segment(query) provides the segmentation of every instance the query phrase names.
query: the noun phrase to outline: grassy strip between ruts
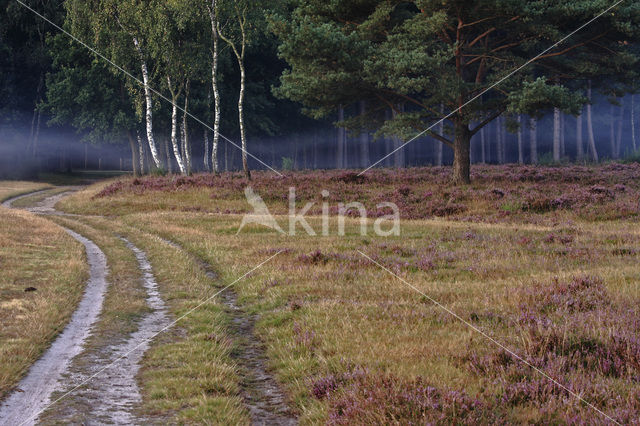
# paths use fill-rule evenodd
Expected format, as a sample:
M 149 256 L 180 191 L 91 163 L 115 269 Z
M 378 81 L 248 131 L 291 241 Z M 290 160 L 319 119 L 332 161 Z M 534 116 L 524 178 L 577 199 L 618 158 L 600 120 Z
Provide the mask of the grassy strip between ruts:
M 0 208 L 0 398 L 4 396 L 20 379 L 32 363 L 37 359 L 59 332 L 64 328 L 82 296 L 84 285 L 88 275 L 83 246 L 50 221 L 35 216 L 29 213 Z M 28 188 L 34 190 L 36 186 Z

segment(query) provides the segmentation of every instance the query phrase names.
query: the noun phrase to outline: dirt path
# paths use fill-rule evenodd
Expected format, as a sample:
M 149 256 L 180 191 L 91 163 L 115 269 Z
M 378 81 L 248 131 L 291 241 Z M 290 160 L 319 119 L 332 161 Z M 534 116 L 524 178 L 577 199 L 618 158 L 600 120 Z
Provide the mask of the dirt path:
M 30 369 L 27 375 L 0 408 L 0 425 L 34 424 L 39 421 L 55 423 L 98 423 L 121 424 L 144 423 L 136 418 L 132 411 L 141 403 L 141 396 L 136 380 L 142 357 L 149 347 L 149 340 L 171 323 L 165 304 L 161 298 L 146 254 L 127 240 L 122 239 L 136 257 L 142 276 L 142 282 L 147 294 L 146 300 L 149 310 L 138 323 L 138 329 L 129 335 L 116 339 L 107 348 L 87 348 L 85 343 L 99 317 L 108 285 L 106 280 L 107 264 L 105 255 L 92 241 L 71 230 L 63 228 L 70 235 L 85 246 L 90 269 L 90 277 L 82 299 L 70 322 L 45 353 Z M 50 196 L 25 209 L 38 214 L 51 215 L 64 214 L 55 210 L 55 204 L 65 196 L 79 189 L 71 187 L 68 191 Z M 2 205 L 10 208 L 16 200 L 44 193 L 46 189 L 8 200 Z M 41 418 L 43 412 L 50 404 L 63 396 L 62 400 Z
M 142 402 L 136 379 L 142 357 L 149 347 L 149 340 L 171 323 L 165 303 L 161 298 L 146 254 L 126 239 L 122 239 L 135 256 L 143 275 L 143 285 L 146 291 L 149 310 L 138 323 L 137 332 L 111 340 L 106 347 L 87 348 L 85 343 L 100 314 L 107 285 L 106 278 L 107 268 L 105 255 L 92 241 L 70 230 L 64 229 L 74 238 L 85 245 L 91 273 L 83 298 L 71 321 L 39 361 L 32 366 L 28 374 L 0 408 L 0 424 L 34 424 L 38 419 L 45 423 L 102 424 L 144 424 L 146 420 L 135 416 L 135 408 Z M 267 360 L 262 342 L 254 335 L 255 316 L 248 315 L 239 308 L 235 291 L 230 288 L 221 293 L 220 297 L 231 320 L 229 334 L 239 348 L 233 352 L 233 357 L 240 367 L 242 396 L 246 407 L 250 414 L 252 425 L 296 425 L 298 420 L 287 404 L 287 399 L 275 379 L 266 369 Z M 67 191 L 50 196 L 25 209 L 38 214 L 51 215 L 64 214 L 55 210 L 55 203 L 79 188 L 70 187 Z M 182 251 L 196 261 L 211 280 L 219 278 L 211 266 L 172 241 L 164 241 Z M 47 192 L 43 190 L 7 200 L 3 205 L 10 208 L 14 201 Z M 63 399 L 41 417 L 43 411 L 50 403 L 65 394 Z
M 136 379 L 143 357 L 155 335 L 166 329 L 171 323 L 167 308 L 158 291 L 158 287 L 149 262 L 146 253 L 127 240 L 122 238 L 129 249 L 135 254 L 140 269 L 143 273 L 142 281 L 147 294 L 146 301 L 149 311 L 138 321 L 138 329 L 127 337 L 112 339 L 107 347 L 92 348 L 78 357 L 70 368 L 68 380 L 65 384 L 65 392 L 84 385 L 42 417 L 45 423 L 59 424 L 75 423 L 80 417 L 83 424 L 147 424 L 148 420 L 137 416 L 135 412 L 142 402 L 140 391 Z
M 229 335 L 236 342 L 239 350 L 231 352 L 233 357 L 240 367 L 242 396 L 246 407 L 250 414 L 253 425 L 294 425 L 298 423 L 295 415 L 288 406 L 286 396 L 278 384 L 273 375 L 268 372 L 266 366 L 267 359 L 263 343 L 254 335 L 255 316 L 248 315 L 239 308 L 237 294 L 232 288 L 228 288 L 220 294 L 221 299 L 231 320 Z M 219 277 L 212 267 L 200 258 L 191 254 L 175 242 L 163 239 L 166 243 L 190 256 L 200 267 L 210 279 L 215 280 Z
M 34 363 L 25 377 L 21 380 L 16 391 L 10 394 L 0 407 L 0 424 L 14 425 L 23 424 L 33 424 L 44 408 L 51 403 L 51 394 L 59 388 L 63 375 L 67 370 L 73 358 L 81 352 L 94 324 L 97 320 L 101 311 L 107 284 L 106 280 L 107 264 L 105 255 L 93 242 L 70 230 L 64 229 L 71 236 L 85 246 L 86 253 L 90 269 L 90 276 L 82 299 L 68 324 L 63 331 L 38 361 Z M 9 208 L 16 198 L 3 203 Z

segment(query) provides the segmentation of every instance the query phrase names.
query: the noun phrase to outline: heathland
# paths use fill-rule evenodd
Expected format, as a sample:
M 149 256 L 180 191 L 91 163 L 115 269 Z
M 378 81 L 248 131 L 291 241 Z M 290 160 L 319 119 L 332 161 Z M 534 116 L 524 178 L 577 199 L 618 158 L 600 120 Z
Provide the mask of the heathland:
M 375 170 L 361 176 L 347 172 L 294 172 L 281 177 L 259 172 L 249 184 L 240 174 L 121 178 L 92 185 L 62 200 L 56 208 L 78 215 L 54 219 L 58 223 L 87 234 L 102 247 L 120 279 L 109 291 L 99 329 L 107 335 L 134 323 L 141 308 L 124 302 L 137 299 L 126 274 L 136 269 L 115 235 L 126 237 L 148 253 L 161 293 L 174 319 L 199 307 L 177 323 L 170 333 L 155 340 L 138 377 L 143 396 L 141 412 L 179 422 L 247 422 L 251 416 L 246 406 L 243 357 L 248 336 L 233 331 L 238 315 L 214 294 L 231 282 L 240 314 L 251 319 L 251 332 L 264 350 L 264 363 L 286 396 L 288 405 L 303 424 L 460 423 L 464 424 L 525 423 L 634 423 L 640 416 L 640 304 L 639 229 L 640 164 L 611 164 L 596 166 L 481 166 L 473 169 L 472 185 L 451 187 L 447 168 Z M 248 184 L 260 195 L 283 228 L 287 227 L 290 187 L 295 187 L 297 208 L 314 201 L 306 219 L 318 235 L 310 236 L 300 228 L 294 237 L 252 224 L 236 234 L 244 213 L 251 212 L 243 191 Z M 377 203 L 396 202 L 401 214 L 401 236 L 361 235 L 359 217 L 347 217 L 345 235 L 338 235 L 336 216 L 339 202 L 363 202 L 371 222 L 378 216 Z M 327 202 L 330 210 L 329 236 L 320 236 L 322 203 Z M 239 281 L 233 282 L 273 255 L 272 259 Z M 201 265 L 208 264 L 216 275 L 207 274 Z

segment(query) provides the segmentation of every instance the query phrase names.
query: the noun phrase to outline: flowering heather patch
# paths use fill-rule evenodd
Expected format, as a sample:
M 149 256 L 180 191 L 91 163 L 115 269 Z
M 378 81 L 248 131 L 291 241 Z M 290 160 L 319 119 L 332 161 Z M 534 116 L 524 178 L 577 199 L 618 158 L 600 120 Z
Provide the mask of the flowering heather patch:
M 400 421 L 404 424 L 462 424 L 491 423 L 493 415 L 480 401 L 469 396 L 461 391 L 439 389 L 429 385 L 421 378 L 409 380 L 386 374 L 373 374 L 363 369 L 358 369 L 342 374 L 333 374 L 316 379 L 312 384 L 312 394 L 319 399 L 327 399 L 329 406 L 329 417 L 327 423 L 334 425 L 395 424 Z
M 640 185 L 640 164 L 609 164 L 601 166 L 582 166 L 548 167 L 511 165 L 499 166 L 473 166 L 472 171 L 472 185 L 465 187 L 452 187 L 449 181 L 450 169 L 441 167 L 372 170 L 361 176 L 352 171 L 309 171 L 293 172 L 281 177 L 268 172 L 256 172 L 251 186 L 268 204 L 273 213 L 288 213 L 288 187 L 296 187 L 296 199 L 300 205 L 316 202 L 309 214 L 321 214 L 323 201 L 329 203 L 330 211 L 337 213 L 337 203 L 358 201 L 364 204 L 371 218 L 387 214 L 375 208 L 379 202 L 393 202 L 397 204 L 404 219 L 422 219 L 440 216 L 463 220 L 495 222 L 523 218 L 533 221 L 533 216 L 569 210 L 582 218 L 592 220 L 637 217 L 639 213 Z M 176 192 L 202 188 L 211 190 L 211 210 L 225 211 L 224 202 L 244 200 L 243 188 L 248 184 L 241 173 L 224 173 L 219 175 L 201 174 L 190 176 L 152 176 L 141 178 L 119 180 L 109 185 L 96 195 L 96 199 L 127 193 L 138 195 L 155 192 Z M 321 193 L 324 189 L 330 192 L 325 199 Z
M 640 339 L 637 333 L 640 326 L 640 315 L 635 302 L 617 302 L 612 299 L 600 278 L 591 276 L 578 276 L 566 281 L 555 279 L 550 283 L 530 286 L 524 291 L 519 317 L 513 320 L 519 325 L 525 345 L 524 358 L 607 413 L 616 414 L 621 422 L 640 419 Z M 563 389 L 524 365 L 503 350 L 497 350 L 483 356 L 468 354 L 464 360 L 472 371 L 480 377 L 487 377 L 498 391 L 495 397 L 499 402 L 513 406 L 536 406 L 546 420 L 577 424 L 590 423 L 594 415 L 590 408 L 582 406 Z M 620 379 L 624 384 L 625 393 L 611 381 Z M 490 392 L 483 396 L 490 399 Z

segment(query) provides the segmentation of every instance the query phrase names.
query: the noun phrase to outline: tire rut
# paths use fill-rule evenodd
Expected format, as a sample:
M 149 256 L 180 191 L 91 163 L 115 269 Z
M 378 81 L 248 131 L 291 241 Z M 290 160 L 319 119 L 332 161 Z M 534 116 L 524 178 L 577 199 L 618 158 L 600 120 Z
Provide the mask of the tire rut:
M 0 407 L 0 424 L 14 425 L 29 424 L 34 424 L 41 413 L 50 404 L 53 392 L 60 388 L 61 382 L 73 359 L 84 349 L 85 343 L 102 310 L 103 301 L 108 285 L 106 280 L 107 268 L 106 257 L 94 242 L 69 229 L 63 228 L 69 235 L 84 245 L 89 265 L 90 273 L 82 298 L 70 321 L 40 358 L 30 368 L 27 374 L 19 383 L 16 390 L 7 397 Z M 5 201 L 4 205 L 10 207 L 12 202 L 21 197 Z
M 241 393 L 245 406 L 249 412 L 253 425 L 298 425 L 297 418 L 287 403 L 287 398 L 273 375 L 268 372 L 266 367 L 267 359 L 262 342 L 254 335 L 254 326 L 257 319 L 255 315 L 248 315 L 239 307 L 237 294 L 231 287 L 220 293 L 220 297 L 227 313 L 231 319 L 229 327 L 230 336 L 238 346 L 238 351 L 232 351 L 232 357 L 239 365 L 242 378 L 241 385 Z M 167 244 L 185 253 L 198 265 L 208 278 L 215 280 L 219 278 L 214 269 L 206 262 L 197 256 L 193 255 L 176 242 L 160 238 Z

